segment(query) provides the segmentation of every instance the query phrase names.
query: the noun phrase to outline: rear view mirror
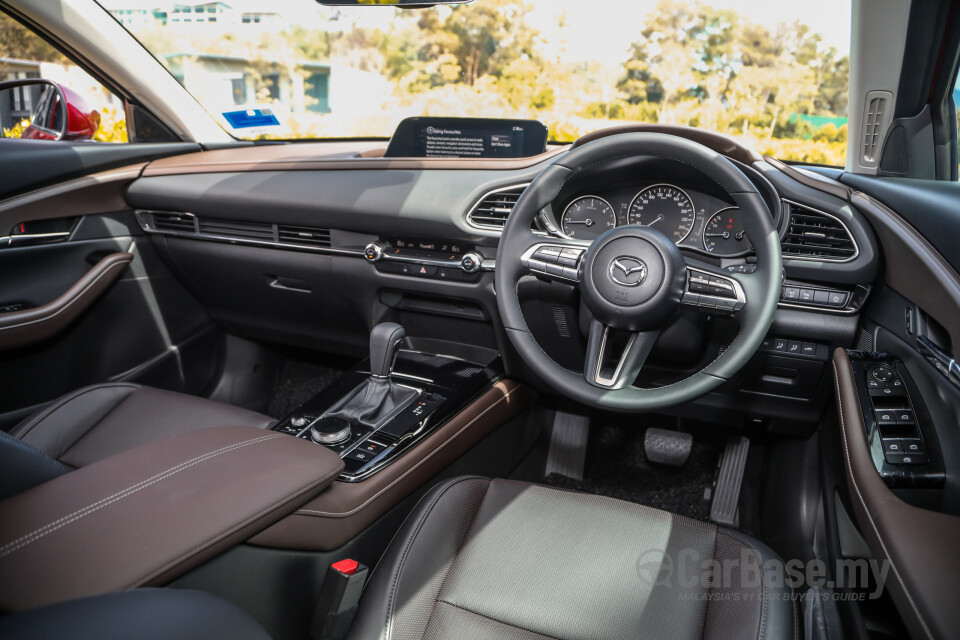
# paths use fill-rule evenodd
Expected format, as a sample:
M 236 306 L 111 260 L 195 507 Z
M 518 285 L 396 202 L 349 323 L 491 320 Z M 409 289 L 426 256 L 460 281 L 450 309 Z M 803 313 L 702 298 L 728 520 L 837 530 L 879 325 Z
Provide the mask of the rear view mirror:
M 48 140 L 91 140 L 100 126 L 100 112 L 90 108 L 82 97 L 65 86 L 43 79 L 20 79 L 0 83 L 0 128 L 3 137 Z
M 409 8 L 427 7 L 444 4 L 467 4 L 473 0 L 316 0 L 319 4 L 327 6 L 401 6 Z

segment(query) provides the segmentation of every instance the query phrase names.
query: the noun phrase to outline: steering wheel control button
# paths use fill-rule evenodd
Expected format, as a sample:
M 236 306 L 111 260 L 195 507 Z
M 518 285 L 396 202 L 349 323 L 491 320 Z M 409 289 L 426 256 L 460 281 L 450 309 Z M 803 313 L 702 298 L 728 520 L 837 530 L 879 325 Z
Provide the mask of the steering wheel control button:
M 710 278 L 706 276 L 695 273 L 691 273 L 689 279 L 688 289 L 690 292 L 701 293 L 710 293 Z

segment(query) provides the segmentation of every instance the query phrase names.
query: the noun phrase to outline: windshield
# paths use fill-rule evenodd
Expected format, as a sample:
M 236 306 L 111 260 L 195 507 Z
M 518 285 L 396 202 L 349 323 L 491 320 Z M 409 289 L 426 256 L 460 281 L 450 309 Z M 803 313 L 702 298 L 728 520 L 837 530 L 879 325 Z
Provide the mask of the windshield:
M 850 0 L 808 0 L 798 3 L 778 3 L 767 0 L 723 0 L 713 3 L 631 0 L 477 0 L 467 5 L 402 10 L 391 7 L 323 8 L 311 0 L 227 0 L 219 2 L 101 0 L 105 8 L 130 30 L 233 135 L 240 138 L 304 138 L 389 137 L 403 118 L 414 116 L 456 116 L 537 119 L 547 125 L 551 142 L 568 142 L 599 128 L 636 121 L 690 125 L 732 135 L 763 153 L 786 160 L 842 166 L 845 159 Z

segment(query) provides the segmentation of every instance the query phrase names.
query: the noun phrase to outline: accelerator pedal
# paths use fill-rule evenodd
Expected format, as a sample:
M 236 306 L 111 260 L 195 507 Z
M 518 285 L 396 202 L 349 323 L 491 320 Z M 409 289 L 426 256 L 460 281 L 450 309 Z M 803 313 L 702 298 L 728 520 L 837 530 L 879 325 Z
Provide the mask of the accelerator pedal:
M 738 517 L 738 502 L 750 443 L 748 438 L 741 436 L 729 436 L 719 466 L 719 470 L 713 493 L 713 497 L 710 510 L 710 520 L 721 525 L 736 526 Z
M 545 476 L 557 474 L 577 480 L 583 480 L 584 474 L 590 417 L 585 415 L 556 410 L 554 418 L 545 471 Z
M 672 466 L 682 466 L 688 459 L 692 450 L 693 438 L 691 434 L 675 431 L 656 428 L 647 428 L 644 437 L 644 448 L 647 459 L 651 462 Z

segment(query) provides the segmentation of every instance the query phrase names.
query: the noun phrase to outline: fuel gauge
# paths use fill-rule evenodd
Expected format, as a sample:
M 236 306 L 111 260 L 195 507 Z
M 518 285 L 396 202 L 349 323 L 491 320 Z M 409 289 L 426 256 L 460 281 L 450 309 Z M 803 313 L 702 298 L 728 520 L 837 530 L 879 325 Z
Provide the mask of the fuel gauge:
M 725 256 L 731 256 L 740 255 L 752 249 L 751 245 L 742 226 L 741 214 L 737 207 L 728 207 L 717 212 L 708 220 L 704 228 L 703 237 L 703 246 L 707 252 Z

